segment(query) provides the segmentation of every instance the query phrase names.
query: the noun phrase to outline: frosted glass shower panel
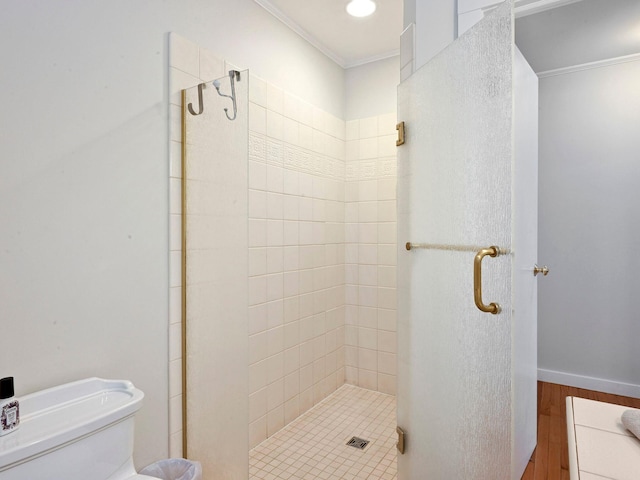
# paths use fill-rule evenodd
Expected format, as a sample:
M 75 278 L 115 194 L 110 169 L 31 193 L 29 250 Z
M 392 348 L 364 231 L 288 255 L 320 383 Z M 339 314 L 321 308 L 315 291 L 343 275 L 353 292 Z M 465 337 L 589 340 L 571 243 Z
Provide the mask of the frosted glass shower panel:
M 248 473 L 248 430 L 247 251 L 247 176 L 248 128 L 248 71 L 243 71 L 235 82 L 236 118 L 231 122 L 224 110 L 233 117 L 233 101 L 220 95 L 210 80 L 203 88 L 194 87 L 186 91 L 183 112 L 185 121 L 183 130 L 185 143 L 183 180 L 184 198 L 186 314 L 187 444 L 189 458 L 202 462 L 204 477 L 219 476 L 230 479 L 246 480 Z M 220 93 L 231 94 L 230 76 L 219 78 Z
M 512 478 L 511 459 L 511 333 L 512 323 L 511 256 L 484 257 L 482 283 L 484 303 L 498 302 L 503 310 L 497 316 L 482 312 L 474 305 L 473 262 L 476 251 L 453 251 L 441 248 L 405 250 L 406 241 L 456 247 L 473 246 L 479 249 L 495 245 L 504 250 L 511 250 L 512 130 L 513 93 L 512 88 L 513 27 L 511 2 L 505 2 L 399 86 L 398 119 L 406 123 L 406 143 L 398 149 L 398 295 L 398 425 L 407 431 L 407 453 L 398 457 L 399 480 L 426 478 L 438 480 L 459 478 L 496 479 Z

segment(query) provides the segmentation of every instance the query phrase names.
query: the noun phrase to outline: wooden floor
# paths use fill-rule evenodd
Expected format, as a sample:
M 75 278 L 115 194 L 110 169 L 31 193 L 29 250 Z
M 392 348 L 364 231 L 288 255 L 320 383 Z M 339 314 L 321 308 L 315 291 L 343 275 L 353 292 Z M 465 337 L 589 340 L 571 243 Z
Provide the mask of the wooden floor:
M 572 387 L 542 382 L 538 382 L 538 440 L 536 448 L 521 480 L 569 480 L 568 461 L 568 449 L 565 398 L 569 396 L 574 396 L 637 408 L 640 408 L 640 399 L 626 397 L 598 392 Z

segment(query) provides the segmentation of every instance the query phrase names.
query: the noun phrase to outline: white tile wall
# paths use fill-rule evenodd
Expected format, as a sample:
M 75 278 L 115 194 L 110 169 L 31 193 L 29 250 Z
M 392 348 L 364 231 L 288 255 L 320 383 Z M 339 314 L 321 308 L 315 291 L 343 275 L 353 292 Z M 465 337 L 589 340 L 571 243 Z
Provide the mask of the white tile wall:
M 395 395 L 396 355 L 396 193 L 395 113 L 346 122 L 345 219 L 345 292 L 346 297 L 345 334 L 345 374 L 347 383 Z
M 344 173 L 344 122 L 306 103 L 257 77 L 252 77 L 250 89 L 251 111 L 258 117 L 250 120 L 249 153 L 249 225 L 250 236 L 249 259 L 250 319 L 250 443 L 253 447 L 282 428 L 344 383 L 343 327 L 344 323 L 344 193 L 342 188 Z

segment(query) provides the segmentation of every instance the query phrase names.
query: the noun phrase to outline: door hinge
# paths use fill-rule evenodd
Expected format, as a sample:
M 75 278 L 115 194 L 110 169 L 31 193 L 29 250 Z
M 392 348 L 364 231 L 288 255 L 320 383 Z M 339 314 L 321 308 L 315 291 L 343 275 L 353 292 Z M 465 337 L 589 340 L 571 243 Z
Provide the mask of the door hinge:
M 405 141 L 405 122 L 401 122 L 396 125 L 396 129 L 398 132 L 398 137 L 396 142 L 396 146 L 404 145 Z
M 397 449 L 400 454 L 404 454 L 405 448 L 405 433 L 402 428 L 398 427 L 396 429 L 398 436 Z

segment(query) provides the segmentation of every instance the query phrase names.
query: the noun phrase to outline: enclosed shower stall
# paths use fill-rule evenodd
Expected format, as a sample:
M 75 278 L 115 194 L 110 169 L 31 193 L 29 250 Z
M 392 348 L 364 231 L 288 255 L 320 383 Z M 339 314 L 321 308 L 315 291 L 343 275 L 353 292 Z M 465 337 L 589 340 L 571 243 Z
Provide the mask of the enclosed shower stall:
M 180 155 L 183 235 L 182 264 L 183 347 L 180 362 L 184 364 L 182 394 L 173 398 L 184 403 L 183 436 L 175 441 L 189 457 L 203 461 L 204 471 L 242 480 L 248 477 L 249 451 L 312 409 L 316 413 L 325 399 L 346 383 L 356 388 L 344 392 L 364 414 L 376 402 L 395 411 L 396 301 L 396 207 L 395 112 L 346 122 L 253 75 L 218 60 L 201 48 L 199 70 L 186 76 L 179 58 L 172 58 L 175 92 L 179 86 L 190 86 L 175 100 L 174 116 L 182 120 L 179 137 L 174 136 L 174 152 Z M 184 52 L 185 46 L 198 47 L 172 34 L 173 51 Z M 385 435 L 386 451 L 394 452 L 395 425 Z M 337 445 L 353 450 L 346 442 L 363 431 L 356 429 Z M 366 452 L 377 450 L 383 438 L 378 435 Z

